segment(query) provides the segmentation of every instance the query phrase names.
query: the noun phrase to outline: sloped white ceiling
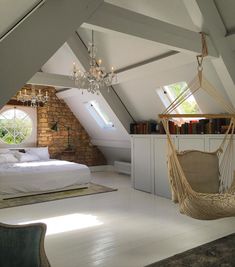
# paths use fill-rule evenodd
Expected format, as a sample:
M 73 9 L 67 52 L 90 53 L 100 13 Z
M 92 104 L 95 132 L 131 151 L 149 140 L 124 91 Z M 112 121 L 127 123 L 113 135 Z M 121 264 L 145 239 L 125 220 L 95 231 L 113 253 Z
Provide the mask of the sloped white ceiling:
M 182 0 L 105 0 L 105 2 L 116 5 L 123 8 L 128 9 L 141 14 L 151 17 L 185 28 L 193 30 L 197 30 L 190 17 L 188 13 Z
M 76 57 L 66 42 L 47 62 L 41 69 L 44 72 L 57 74 L 64 75 L 72 75 L 73 62 L 74 63 L 78 64 L 76 65 L 80 65 L 80 64 Z
M 234 32 L 235 30 L 235 18 L 234 14 L 235 8 L 235 1 L 233 0 L 222 0 L 224 1 L 219 0 L 215 0 L 216 5 L 218 9 L 223 21 L 228 32 Z
M 149 72 L 127 81 L 119 85 L 114 86 L 116 91 L 124 103 L 128 108 L 135 120 L 142 120 L 157 119 L 157 115 L 163 112 L 165 108 L 156 92 L 157 89 L 162 86 L 171 84 L 182 81 L 186 81 L 188 84 L 197 74 L 197 66 L 196 62 L 192 62 L 192 57 L 186 56 L 181 56 L 180 66 L 178 62 L 172 62 L 172 64 L 168 66 L 168 69 L 161 69 L 157 65 L 161 63 L 155 63 L 153 67 Z M 196 99 L 203 113 L 215 113 L 224 112 L 224 110 L 209 96 L 201 89 L 195 96 Z M 221 83 L 209 59 L 204 64 L 204 75 L 228 101 L 229 100 Z M 183 61 L 185 65 L 182 65 Z
M 102 64 L 110 70 L 112 66 L 116 70 L 142 61 L 162 54 L 170 51 L 164 47 L 164 46 L 151 41 L 146 40 L 132 36 L 116 32 L 101 32 L 95 31 L 94 35 L 95 39 L 95 43 L 97 47 L 97 54 L 96 58 L 99 59 L 99 58 L 103 60 Z M 84 28 L 79 28 L 78 33 L 87 46 L 91 40 L 91 30 Z
M 0 37 L 7 31 L 16 23 L 30 11 L 37 3 L 41 2 L 41 0 L 22 0 L 18 1 L 14 0 L 1 0 L 0 3 Z

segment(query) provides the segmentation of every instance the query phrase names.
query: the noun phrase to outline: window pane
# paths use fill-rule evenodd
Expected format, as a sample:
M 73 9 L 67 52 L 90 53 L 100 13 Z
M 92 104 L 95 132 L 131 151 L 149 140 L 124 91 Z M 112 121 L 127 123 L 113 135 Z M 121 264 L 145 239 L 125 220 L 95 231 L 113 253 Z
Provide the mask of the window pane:
M 188 114 L 195 114 L 200 113 L 200 109 L 193 95 L 192 95 L 184 101 L 177 109 L 177 110 L 179 113 Z M 185 82 L 179 82 L 177 83 L 165 86 L 164 87 L 165 90 L 172 103 L 182 92 L 184 92 L 187 88 L 187 83 Z
M 6 111 L 3 111 L 0 115 L 0 140 L 5 143 L 10 144 L 19 144 L 21 143 L 30 137 L 32 133 L 32 122 L 28 114 L 25 112 L 21 110 L 14 108 L 16 109 L 10 109 Z

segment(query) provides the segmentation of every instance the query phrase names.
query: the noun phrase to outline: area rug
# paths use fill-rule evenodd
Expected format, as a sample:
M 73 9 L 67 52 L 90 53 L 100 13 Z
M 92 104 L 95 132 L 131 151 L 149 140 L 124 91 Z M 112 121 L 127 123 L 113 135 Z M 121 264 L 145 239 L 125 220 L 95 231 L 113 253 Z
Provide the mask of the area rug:
M 232 234 L 225 237 L 216 240 L 211 242 L 189 250 L 179 254 L 177 254 L 171 257 L 149 265 L 145 267 L 235 267 L 235 234 Z
M 91 183 L 90 183 L 88 187 L 78 188 L 54 192 L 46 193 L 42 193 L 35 195 L 24 196 L 11 198 L 9 199 L 1 200 L 0 203 L 0 209 L 19 206 L 32 204 L 36 203 L 52 201 L 61 199 L 77 197 L 95 194 L 110 192 L 117 191 L 117 189 L 113 189 L 102 185 Z

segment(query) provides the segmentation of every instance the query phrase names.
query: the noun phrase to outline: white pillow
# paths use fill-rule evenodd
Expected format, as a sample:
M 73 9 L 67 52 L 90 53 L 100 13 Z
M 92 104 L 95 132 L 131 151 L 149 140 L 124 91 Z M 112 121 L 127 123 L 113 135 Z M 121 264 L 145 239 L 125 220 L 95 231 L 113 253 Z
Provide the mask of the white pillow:
M 30 154 L 38 156 L 40 159 L 41 160 L 49 160 L 50 158 L 48 150 L 48 147 L 40 147 L 36 148 L 31 148 L 27 149 L 27 153 Z
M 0 163 L 14 163 L 18 162 L 17 158 L 12 154 L 8 153 L 10 154 L 7 153 L 5 154 L 0 154 Z
M 27 162 L 34 161 L 38 161 L 41 159 L 36 155 L 27 153 L 17 152 L 19 151 L 15 152 L 15 154 L 14 154 L 17 159 L 21 162 Z

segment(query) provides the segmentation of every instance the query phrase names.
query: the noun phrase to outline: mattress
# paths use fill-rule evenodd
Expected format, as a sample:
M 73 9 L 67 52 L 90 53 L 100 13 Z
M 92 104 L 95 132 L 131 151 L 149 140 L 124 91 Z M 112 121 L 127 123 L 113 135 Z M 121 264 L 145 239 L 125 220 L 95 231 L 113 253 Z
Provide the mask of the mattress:
M 80 185 L 84 185 L 90 182 L 91 178 L 90 172 L 89 168 L 85 165 L 80 164 L 66 161 L 58 160 L 50 160 L 46 161 L 25 162 L 19 163 L 8 163 L 0 164 L 0 197 L 8 195 L 13 195 L 21 193 L 26 193 L 46 191 L 52 191 L 61 189 L 72 186 Z

